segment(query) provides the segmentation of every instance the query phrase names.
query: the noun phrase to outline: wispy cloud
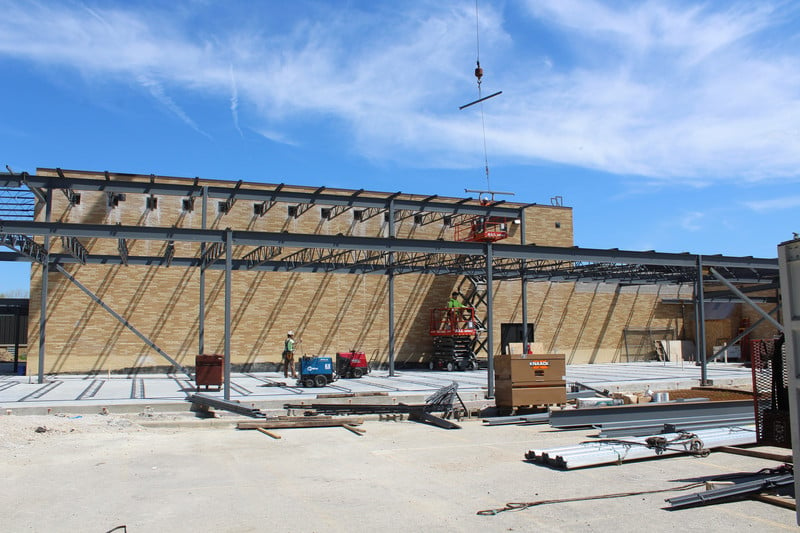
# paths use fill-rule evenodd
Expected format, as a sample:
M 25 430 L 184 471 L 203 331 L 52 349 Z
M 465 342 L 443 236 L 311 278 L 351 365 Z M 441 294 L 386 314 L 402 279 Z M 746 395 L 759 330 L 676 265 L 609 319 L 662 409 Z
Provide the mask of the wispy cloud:
M 239 104 L 238 91 L 233 67 L 231 64 L 230 69 L 231 91 L 230 104 L 230 108 L 235 128 L 243 138 L 242 130 L 239 125 L 239 121 L 238 108 Z
M 175 103 L 173 99 L 166 94 L 161 83 L 141 73 L 137 78 L 138 83 L 148 91 L 164 108 L 177 117 L 183 122 L 197 132 L 210 138 L 212 137 L 206 132 L 199 128 L 195 121 L 191 119 L 181 107 Z
M 800 195 L 794 195 L 792 196 L 787 196 L 765 200 L 757 200 L 744 202 L 745 207 L 757 212 L 764 212 L 800 208 Z
M 485 106 L 488 145 L 493 162 L 513 164 L 558 163 L 670 182 L 795 180 L 800 163 L 800 93 L 800 48 L 783 26 L 798 19 L 797 8 L 787 2 L 747 1 L 703 5 L 679 0 L 620 4 L 586 0 L 528 0 L 521 13 L 509 11 L 507 20 L 494 4 L 481 5 L 481 44 L 486 86 L 505 93 Z M 165 109 L 198 133 L 214 129 L 192 119 L 192 105 L 169 95 L 196 95 L 228 102 L 234 125 L 241 135 L 239 108 L 246 104 L 251 128 L 275 142 L 293 143 L 299 124 L 331 130 L 352 151 L 366 158 L 416 165 L 450 167 L 473 166 L 483 150 L 477 109 L 459 112 L 457 106 L 474 98 L 475 13 L 471 6 L 422 0 L 375 7 L 371 2 L 332 8 L 323 2 L 306 4 L 277 24 L 264 12 L 254 11 L 252 24 L 215 24 L 212 34 L 199 34 L 178 11 L 114 8 L 98 3 L 82 9 L 73 4 L 44 4 L 0 0 L 0 56 L 79 72 L 90 80 L 123 84 L 133 78 Z M 545 26 L 549 38 L 532 33 Z

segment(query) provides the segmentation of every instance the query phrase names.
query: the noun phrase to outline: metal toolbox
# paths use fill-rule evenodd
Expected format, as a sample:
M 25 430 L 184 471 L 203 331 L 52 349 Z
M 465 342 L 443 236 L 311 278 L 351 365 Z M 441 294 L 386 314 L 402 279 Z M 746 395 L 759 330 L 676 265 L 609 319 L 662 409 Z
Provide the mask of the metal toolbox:
M 562 404 L 566 402 L 566 383 L 564 378 L 566 371 L 564 354 L 511 354 L 494 357 L 496 405 L 502 407 L 514 407 L 530 405 Z

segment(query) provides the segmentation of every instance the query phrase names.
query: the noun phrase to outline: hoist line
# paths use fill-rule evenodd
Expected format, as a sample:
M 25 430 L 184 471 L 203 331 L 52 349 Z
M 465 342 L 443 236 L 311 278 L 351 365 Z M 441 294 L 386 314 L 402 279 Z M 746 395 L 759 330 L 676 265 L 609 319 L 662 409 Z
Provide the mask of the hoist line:
M 484 110 L 482 99 L 481 80 L 482 70 L 480 66 L 480 52 L 479 27 L 478 0 L 475 0 L 476 26 L 476 51 L 477 55 L 476 60 L 477 65 L 476 72 L 478 91 L 478 102 L 480 102 L 481 115 L 481 119 L 483 138 L 484 156 L 485 172 L 487 183 L 487 190 L 491 190 L 488 160 L 488 153 L 486 137 Z

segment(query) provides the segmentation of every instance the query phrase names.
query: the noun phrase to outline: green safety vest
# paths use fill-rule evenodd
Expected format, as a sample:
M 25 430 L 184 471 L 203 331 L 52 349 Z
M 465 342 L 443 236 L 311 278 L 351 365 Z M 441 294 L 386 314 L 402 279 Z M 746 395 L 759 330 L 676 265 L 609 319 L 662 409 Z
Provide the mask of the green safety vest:
M 294 345 L 296 341 L 294 339 L 288 338 L 285 341 L 285 351 L 289 352 L 293 352 L 294 350 Z

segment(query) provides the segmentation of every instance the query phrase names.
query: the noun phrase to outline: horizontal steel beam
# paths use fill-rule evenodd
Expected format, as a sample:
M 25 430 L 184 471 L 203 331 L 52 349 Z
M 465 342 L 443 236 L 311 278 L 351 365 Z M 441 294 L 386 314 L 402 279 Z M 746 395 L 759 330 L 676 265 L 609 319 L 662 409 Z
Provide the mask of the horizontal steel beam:
M 391 199 L 396 210 L 406 210 L 418 212 L 430 212 L 518 218 L 524 207 L 498 207 L 418 200 L 384 197 L 374 197 L 311 192 L 287 191 L 277 187 L 271 190 L 241 187 L 234 191 L 233 187 L 208 186 L 208 198 L 228 200 L 233 197 L 237 200 L 260 202 L 280 202 L 290 204 L 313 204 L 329 206 L 349 206 L 359 208 L 375 208 L 388 209 Z M 192 183 L 181 184 L 173 183 L 118 180 L 106 180 L 68 177 L 63 178 L 44 176 L 28 176 L 25 182 L 20 176 L 7 173 L 0 173 L 0 187 L 19 187 L 26 184 L 30 186 L 49 189 L 60 189 L 68 187 L 78 191 L 99 191 L 111 193 L 123 193 L 152 195 L 201 197 L 204 186 Z
M 289 248 L 321 248 L 345 250 L 367 250 L 391 252 L 409 252 L 470 255 L 484 255 L 484 243 L 442 241 L 434 240 L 281 233 L 273 232 L 233 231 L 233 245 L 266 246 L 279 246 Z M 225 230 L 128 226 L 114 226 L 98 224 L 73 224 L 0 220 L 0 233 L 98 238 L 156 240 L 182 242 L 204 242 L 209 243 L 224 242 Z M 694 267 L 697 255 L 581 248 L 549 247 L 527 245 L 493 244 L 493 256 L 499 259 L 515 259 L 569 261 L 591 261 L 609 263 Z M 752 268 L 778 272 L 777 259 L 767 259 L 748 257 L 729 257 L 715 255 L 703 257 L 703 265 L 730 268 Z
M 594 426 L 635 421 L 654 421 L 661 418 L 669 419 L 671 423 L 682 417 L 753 415 L 753 400 L 739 400 L 741 401 L 655 403 L 638 405 L 579 409 L 552 410 L 550 414 L 550 423 L 552 427 L 560 428 L 590 426 Z

